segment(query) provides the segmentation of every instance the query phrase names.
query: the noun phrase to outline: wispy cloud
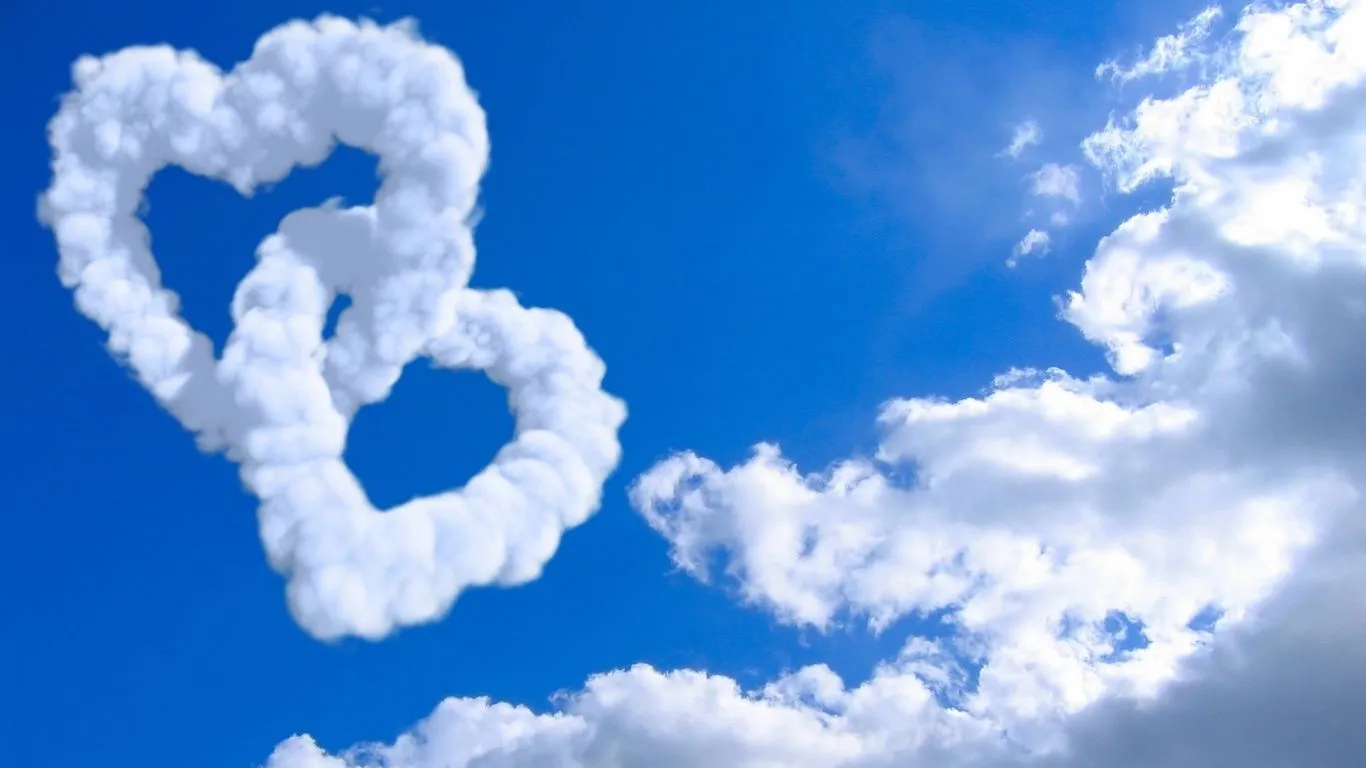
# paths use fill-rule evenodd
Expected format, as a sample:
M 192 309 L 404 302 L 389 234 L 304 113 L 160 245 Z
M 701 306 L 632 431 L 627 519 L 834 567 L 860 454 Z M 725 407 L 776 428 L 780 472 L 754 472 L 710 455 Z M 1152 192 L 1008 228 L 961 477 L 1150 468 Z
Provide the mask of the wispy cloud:
M 1037 254 L 1041 255 L 1048 253 L 1051 247 L 1051 237 L 1049 232 L 1045 230 L 1031 229 L 1026 234 L 1015 246 L 1010 257 L 1007 261 L 1007 266 L 1012 268 L 1016 266 L 1021 258 Z
M 1030 119 L 1018 124 L 1015 128 L 1010 143 L 997 155 L 1018 159 L 1025 150 L 1040 143 L 1043 133 L 1036 120 Z
M 1028 166 L 1004 172 L 1015 164 L 1004 151 L 1022 125 L 1027 143 L 1032 120 L 1040 143 L 1057 125 L 1073 125 L 1105 116 L 1111 99 L 1096 88 L 1089 67 L 1068 67 L 1035 40 L 1006 39 L 965 28 L 948 37 L 923 21 L 896 14 L 878 23 L 872 55 L 889 88 L 883 108 L 849 117 L 834 152 L 839 181 L 890 231 L 888 240 L 914 238 L 916 247 L 899 249 L 920 255 L 905 260 L 903 312 L 924 309 L 926 300 L 962 283 L 979 270 L 1000 264 L 1000 256 L 1019 236 L 1015 219 L 988 213 L 1018 192 L 1019 176 Z M 1039 144 L 1022 146 L 1018 162 L 1029 162 Z
M 1209 6 L 1192 18 L 1180 25 L 1176 33 L 1159 38 L 1146 54 L 1129 66 L 1124 66 L 1116 59 L 1106 60 L 1095 69 L 1095 77 L 1102 78 L 1107 76 L 1113 81 L 1121 84 L 1143 78 L 1181 70 L 1208 58 L 1199 48 L 1209 37 L 1213 23 L 1223 15 L 1220 6 Z

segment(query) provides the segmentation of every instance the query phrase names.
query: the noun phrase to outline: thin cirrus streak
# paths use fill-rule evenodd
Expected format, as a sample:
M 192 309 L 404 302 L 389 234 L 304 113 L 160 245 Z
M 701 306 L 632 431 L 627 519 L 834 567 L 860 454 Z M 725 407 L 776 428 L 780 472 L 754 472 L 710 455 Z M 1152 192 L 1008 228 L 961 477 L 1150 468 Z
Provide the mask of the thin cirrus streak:
M 108 348 L 207 451 L 221 450 L 239 464 L 244 484 L 259 497 L 260 536 L 272 567 L 288 577 L 288 604 L 299 623 L 317 638 L 376 637 L 442 616 L 463 589 L 474 585 L 523 583 L 537 577 L 566 529 L 582 523 L 599 506 L 602 484 L 619 459 L 618 429 L 625 417 L 624 405 L 600 389 L 605 368 L 567 316 L 555 311 L 522 307 L 510 292 L 468 289 L 475 253 L 469 221 L 489 152 L 484 115 L 452 54 L 420 39 L 411 23 L 383 26 L 325 17 L 284 24 L 260 38 L 250 59 L 226 75 L 194 54 L 165 46 L 129 48 L 100 58 L 84 57 L 73 66 L 75 86 L 50 124 L 54 178 L 40 202 L 40 218 L 56 234 L 62 282 L 74 290 L 77 309 L 109 332 Z M 136 215 L 149 179 L 168 164 L 232 185 L 243 194 L 325 160 L 338 142 L 378 154 L 382 180 L 372 205 L 343 208 L 334 202 L 292 212 L 258 248 L 256 266 L 238 286 L 231 307 L 235 326 L 219 361 L 209 340 L 180 318 L 176 296 L 162 287 L 147 230 Z M 421 355 L 443 368 L 480 370 L 508 389 L 516 435 L 465 487 L 377 511 L 341 457 L 348 429 L 357 409 L 387 397 L 405 365 Z M 330 340 L 322 338 L 325 314 L 339 292 L 352 297 Z

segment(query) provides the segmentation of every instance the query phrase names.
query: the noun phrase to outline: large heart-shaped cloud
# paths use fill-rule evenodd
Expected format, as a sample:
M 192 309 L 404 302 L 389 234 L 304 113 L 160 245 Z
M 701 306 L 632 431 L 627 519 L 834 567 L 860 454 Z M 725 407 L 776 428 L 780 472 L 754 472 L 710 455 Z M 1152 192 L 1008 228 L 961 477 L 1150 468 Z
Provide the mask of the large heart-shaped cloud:
M 370 638 L 442 616 L 462 589 L 472 585 L 521 583 L 536 578 L 567 528 L 581 523 L 598 507 L 602 483 L 617 463 L 624 406 L 599 388 L 605 370 L 568 317 L 555 311 L 523 308 L 509 292 L 468 289 L 475 255 L 469 221 L 489 149 L 484 116 L 451 53 L 421 40 L 409 23 L 385 26 L 326 17 L 282 25 L 260 39 L 250 59 L 226 75 L 194 54 L 163 46 L 131 48 L 74 65 L 75 87 L 50 125 L 55 179 L 41 200 L 41 216 L 57 235 L 61 280 L 74 290 L 78 309 L 109 331 L 109 347 L 206 450 L 223 450 L 240 465 L 243 481 L 260 499 L 260 532 L 271 565 L 287 577 L 289 606 L 302 627 L 321 639 L 353 634 Z M 238 287 L 231 307 L 235 326 L 219 361 L 209 340 L 181 319 L 175 295 L 163 288 L 138 211 L 149 179 L 168 164 L 231 184 L 243 194 L 325 159 L 338 142 L 378 154 L 382 181 L 372 205 L 344 208 L 332 203 L 291 213 L 258 250 L 258 263 Z M 409 502 L 381 514 L 341 458 L 349 424 L 360 406 L 386 398 L 405 365 L 422 355 L 444 368 L 477 368 L 508 388 L 516 437 L 463 488 Z M 331 339 L 322 339 L 326 313 L 339 292 L 352 298 Z

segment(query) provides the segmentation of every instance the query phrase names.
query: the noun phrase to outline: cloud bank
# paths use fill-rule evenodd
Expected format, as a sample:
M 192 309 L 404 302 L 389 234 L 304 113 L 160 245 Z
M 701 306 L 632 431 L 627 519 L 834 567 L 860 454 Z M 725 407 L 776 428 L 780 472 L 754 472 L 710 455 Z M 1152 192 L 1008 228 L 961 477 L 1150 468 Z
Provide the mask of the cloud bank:
M 226 75 L 191 52 L 165 47 L 135 47 L 73 65 L 74 87 L 50 125 L 54 178 L 40 202 L 40 218 L 53 230 L 60 250 L 60 279 L 75 292 L 76 308 L 109 332 L 109 349 L 207 451 L 223 451 L 240 466 L 242 480 L 259 499 L 260 536 L 272 567 L 286 576 L 289 608 L 305 630 L 320 638 L 384 636 L 396 627 L 435 620 L 471 585 L 522 583 L 537 577 L 565 529 L 582 523 L 598 506 L 603 481 L 619 460 L 617 433 L 625 407 L 600 389 L 605 368 L 567 317 L 551 310 L 523 308 L 509 292 L 468 289 L 475 254 L 469 221 L 489 152 L 484 115 L 451 53 L 421 40 L 411 24 L 380 26 L 326 17 L 282 25 L 259 39 L 250 59 Z M 344 208 L 334 202 L 291 213 L 258 248 L 256 266 L 238 286 L 231 308 L 235 326 L 219 361 L 209 340 L 181 319 L 175 295 L 161 286 L 148 232 L 137 216 L 149 178 L 169 164 L 230 185 L 245 195 L 302 167 L 321 164 L 338 142 L 378 154 L 382 181 L 371 205 Z M 380 513 L 341 458 L 347 431 L 357 409 L 385 398 L 407 364 L 420 356 L 449 369 L 479 369 L 508 390 L 516 433 L 491 464 L 458 490 L 418 499 Z M 339 292 L 352 298 L 331 339 L 322 339 L 325 315 Z
M 1221 56 L 1227 66 L 1171 99 L 1149 99 L 1087 140 L 1090 154 L 1121 190 L 1163 175 L 1175 183 L 1169 205 L 1131 218 L 1101 241 L 1061 316 L 1109 353 L 1113 373 L 1082 378 L 1059 371 L 1010 371 L 979 397 L 955 401 L 912 397 L 887 403 L 878 422 L 884 435 L 875 459 L 848 459 L 821 473 L 802 473 L 772 445 L 758 445 L 751 460 L 728 469 L 688 452 L 667 458 L 636 480 L 632 501 L 670 544 L 676 564 L 701 578 L 716 578 L 787 623 L 818 627 L 860 619 L 885 627 L 898 617 L 935 611 L 955 630 L 937 642 L 912 637 L 865 682 L 851 686 L 822 665 L 801 668 L 752 691 L 721 675 L 638 666 L 595 676 L 548 714 L 481 699 L 450 699 L 398 741 L 330 754 L 305 735 L 280 743 L 268 768 L 472 768 L 700 766 L 1067 768 L 1355 766 L 1366 751 L 1366 667 L 1356 646 L 1366 627 L 1366 518 L 1360 511 L 1366 480 L 1366 410 L 1358 393 L 1366 368 L 1358 330 L 1366 315 L 1366 97 L 1366 1 L 1328 0 L 1245 12 Z

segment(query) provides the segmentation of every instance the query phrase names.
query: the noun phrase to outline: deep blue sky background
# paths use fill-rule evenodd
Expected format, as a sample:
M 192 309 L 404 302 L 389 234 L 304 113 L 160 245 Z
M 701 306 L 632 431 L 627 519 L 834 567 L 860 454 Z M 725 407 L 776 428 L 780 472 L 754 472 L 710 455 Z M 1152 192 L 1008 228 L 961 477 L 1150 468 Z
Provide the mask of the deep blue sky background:
M 448 695 L 484 695 L 543 707 L 553 691 L 580 686 L 586 675 L 643 660 L 664 667 L 695 666 L 756 683 L 787 667 L 824 659 L 856 682 L 902 641 L 850 629 L 825 638 L 776 626 L 723 591 L 671 574 L 665 547 L 626 505 L 628 481 L 671 449 L 691 448 L 723 461 L 740 460 L 755 440 L 776 440 L 809 470 L 874 445 L 877 404 L 898 394 L 970 395 L 1011 364 L 1096 369 L 1100 358 L 1054 318 L 1050 297 L 1071 285 L 1095 235 L 1121 214 L 1093 197 L 1054 255 L 1010 272 L 1001 263 L 1025 229 L 1022 175 L 1044 160 L 1076 161 L 1076 141 L 1113 107 L 1089 75 L 1097 61 L 1166 31 L 1196 3 L 1099 3 L 1083 0 L 880 2 L 417 2 L 8 0 L 0 13 L 0 147 L 0 246 L 6 266 L 0 394 L 6 620 L 1 640 L 0 733 L 13 764 L 51 768 L 255 765 L 288 734 L 308 730 L 333 749 L 363 739 L 390 739 Z M 255 535 L 254 504 L 224 459 L 197 454 L 190 439 L 102 349 L 102 332 L 76 312 L 55 276 L 56 248 L 34 218 L 36 196 L 48 182 L 45 127 L 79 54 L 168 41 L 230 67 L 271 25 L 324 11 L 388 20 L 415 15 L 425 36 L 456 51 L 488 112 L 493 149 L 474 284 L 514 288 L 526 303 L 568 311 L 609 366 L 607 388 L 629 402 L 624 460 L 595 519 L 570 533 L 542 579 L 524 588 L 468 592 L 445 621 L 374 643 L 317 644 L 286 615 L 280 578 L 268 570 Z M 255 201 L 173 170 L 152 182 L 149 220 L 167 284 L 182 293 L 189 319 L 221 341 L 228 334 L 228 301 L 260 241 L 287 211 L 337 195 L 364 202 L 374 191 L 372 160 L 344 151 L 320 169 L 298 173 Z M 360 413 L 346 456 L 381 506 L 458 483 L 481 467 L 510 433 L 502 392 L 481 378 L 426 371 L 415 364 L 391 398 Z M 1035 116 L 1049 139 L 1020 165 L 993 158 L 1019 119 Z

